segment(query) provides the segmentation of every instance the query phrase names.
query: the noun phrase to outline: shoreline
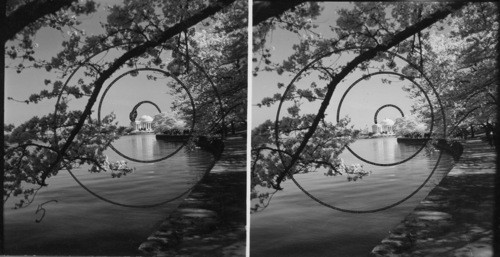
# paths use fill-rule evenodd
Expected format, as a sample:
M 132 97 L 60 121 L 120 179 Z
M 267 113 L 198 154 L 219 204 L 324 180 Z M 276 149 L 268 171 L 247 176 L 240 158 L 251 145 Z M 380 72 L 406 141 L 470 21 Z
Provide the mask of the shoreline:
M 224 149 L 218 160 L 209 172 L 172 213 L 159 225 L 158 229 L 149 236 L 145 242 L 140 245 L 139 249 L 144 255 L 155 256 L 245 256 L 246 238 L 246 138 L 238 137 L 228 137 L 224 143 Z
M 370 256 L 461 256 L 465 254 L 476 256 L 493 256 L 493 229 L 492 224 L 493 218 L 495 162 L 496 155 L 494 149 L 477 139 L 467 140 L 464 144 L 464 153 L 456 164 L 434 189 L 421 201 L 419 205 L 396 226 L 389 233 L 372 251 Z

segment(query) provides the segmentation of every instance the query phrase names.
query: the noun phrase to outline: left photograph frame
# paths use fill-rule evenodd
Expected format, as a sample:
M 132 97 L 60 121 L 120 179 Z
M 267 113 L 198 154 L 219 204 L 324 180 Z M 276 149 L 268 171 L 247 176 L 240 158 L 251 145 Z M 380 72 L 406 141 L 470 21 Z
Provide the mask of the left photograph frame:
M 247 237 L 247 167 L 248 35 L 248 0 L 120 1 L 89 0 L 33 1 L 20 2 L 7 0 L 1 4 L 3 16 L 1 41 L 4 47 L 2 81 L 4 141 L 2 169 L 3 199 L 1 222 L 0 255 L 94 255 L 245 256 Z

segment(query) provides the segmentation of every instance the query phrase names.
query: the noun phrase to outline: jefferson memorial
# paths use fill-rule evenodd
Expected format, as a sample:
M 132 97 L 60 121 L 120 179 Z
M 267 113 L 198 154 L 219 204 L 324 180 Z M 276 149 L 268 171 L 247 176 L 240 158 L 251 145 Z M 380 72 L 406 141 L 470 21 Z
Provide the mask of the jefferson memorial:
M 152 125 L 153 119 L 152 117 L 147 115 L 143 115 L 138 119 L 132 122 L 131 123 L 132 128 L 133 126 L 135 132 L 139 131 L 152 132 L 153 130 Z
M 393 127 L 393 126 L 395 123 L 393 120 L 386 118 L 378 124 L 373 124 L 372 127 L 372 132 L 375 134 L 383 134 L 381 133 L 388 134 L 394 134 Z

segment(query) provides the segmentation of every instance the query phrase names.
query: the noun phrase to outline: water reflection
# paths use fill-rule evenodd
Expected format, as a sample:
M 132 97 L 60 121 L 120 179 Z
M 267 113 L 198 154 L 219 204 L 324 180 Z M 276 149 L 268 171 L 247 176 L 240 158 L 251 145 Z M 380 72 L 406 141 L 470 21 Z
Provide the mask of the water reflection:
M 335 211 L 320 205 L 308 197 L 290 181 L 283 183 L 284 191 L 277 193 L 267 209 L 251 216 L 251 256 L 366 256 L 379 241 L 423 199 L 430 189 L 451 169 L 453 161 L 450 156 L 444 155 L 431 181 L 420 192 L 403 204 L 385 211 L 368 214 L 352 214 Z M 326 203 L 343 208 L 364 210 L 383 207 L 403 198 L 417 188 L 425 179 L 436 163 L 438 154 L 427 156 L 422 152 L 413 159 L 400 165 L 389 167 L 373 166 L 362 162 L 346 150 L 341 157 L 348 163 L 362 163 L 366 170 L 371 170 L 372 174 L 354 182 L 348 182 L 345 176 L 327 177 L 320 171 L 315 173 L 296 175 L 297 181 L 310 193 Z M 420 146 L 398 144 L 395 138 L 381 138 L 375 139 L 358 140 L 351 147 L 356 153 L 369 160 L 385 163 L 399 161 L 409 157 L 416 152 Z
M 396 157 L 399 152 L 399 150 L 396 154 L 396 149 L 398 145 L 393 143 L 386 139 L 388 139 L 389 138 L 385 138 L 381 140 L 374 140 L 375 144 L 373 144 L 374 148 L 373 150 L 374 152 L 378 152 L 382 153 L 380 155 L 376 155 L 377 160 L 375 161 L 380 162 L 394 162 Z M 384 160 L 379 160 L 382 159 Z
M 14 210 L 10 208 L 13 204 L 12 200 L 6 203 L 5 218 L 6 253 L 16 255 L 34 254 L 47 255 L 140 255 L 136 248 L 156 227 L 158 222 L 177 206 L 180 200 L 156 208 L 140 209 L 125 208 L 111 205 L 95 198 L 79 187 L 67 172 L 61 171 L 58 175 L 48 180 L 49 186 L 40 191 L 32 205 L 24 209 Z M 134 172 L 118 179 L 112 179 L 108 173 L 90 174 L 87 166 L 75 171 L 78 178 L 92 190 L 113 200 L 130 204 L 149 204 L 169 199 L 180 194 L 192 186 L 209 165 L 212 159 L 209 153 L 199 150 L 187 153 L 183 149 L 166 161 L 154 163 L 138 163 L 129 161 L 129 165 L 136 168 Z M 151 159 L 168 154 L 178 148 L 179 144 L 173 144 L 157 141 L 152 133 L 134 136 L 125 136 L 119 139 L 115 145 L 119 150 L 134 158 Z M 48 211 L 42 223 L 35 223 L 35 219 L 40 218 L 35 213 L 38 205 L 54 199 L 59 200 L 43 206 Z M 123 159 L 111 150 L 105 151 L 111 160 Z
M 355 143 L 349 147 L 353 150 L 353 151 L 362 157 L 370 161 L 378 163 L 393 163 L 401 161 L 409 157 L 415 153 L 420 147 L 420 145 L 410 145 L 398 144 L 396 141 L 397 139 L 393 137 L 385 137 L 387 138 L 364 139 L 361 141 L 364 143 Z
M 131 135 L 123 136 L 119 139 L 120 141 L 119 145 L 115 147 L 118 151 L 131 158 L 139 160 L 152 160 L 164 157 L 172 153 L 182 146 L 183 143 L 177 142 L 168 142 L 160 140 L 156 141 L 155 135 L 151 134 L 139 134 L 137 135 Z

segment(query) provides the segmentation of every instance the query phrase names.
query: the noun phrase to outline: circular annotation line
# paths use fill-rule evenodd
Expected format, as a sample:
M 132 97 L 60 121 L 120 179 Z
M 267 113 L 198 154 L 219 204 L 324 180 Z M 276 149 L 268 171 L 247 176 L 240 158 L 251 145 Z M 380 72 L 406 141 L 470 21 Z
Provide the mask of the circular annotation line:
M 175 79 L 177 83 L 181 85 L 186 92 L 190 99 L 192 110 L 192 117 L 191 128 L 188 137 L 191 138 L 194 130 L 196 115 L 194 100 L 188 89 L 186 85 L 175 76 L 172 74 L 163 70 L 152 68 L 138 68 L 126 72 L 122 74 L 113 80 L 108 86 L 105 90 L 100 100 L 98 110 L 98 121 L 101 122 L 101 111 L 102 105 L 106 95 L 111 87 L 119 80 L 128 74 L 140 71 L 150 71 L 157 72 L 161 73 L 167 77 L 171 77 Z M 187 146 L 188 141 L 186 141 L 174 151 L 166 156 L 160 158 L 149 160 L 142 160 L 131 157 L 119 151 L 111 142 L 108 146 L 115 151 L 118 155 L 131 161 L 142 163 L 152 163 L 162 161 L 167 159 L 171 157 L 181 150 L 186 144 Z
M 186 190 L 180 194 L 175 197 L 166 200 L 151 204 L 147 204 L 137 205 L 121 203 L 110 199 L 100 195 L 92 190 L 86 186 L 76 177 L 72 171 L 68 170 L 69 173 L 72 177 L 79 185 L 81 187 L 86 191 L 97 198 L 103 201 L 114 205 L 131 208 L 151 208 L 160 206 L 179 199 L 194 189 L 203 179 L 205 177 L 209 174 L 211 169 L 215 166 L 215 164 L 218 160 L 218 158 L 215 158 L 215 154 L 211 164 L 205 170 L 203 174 L 199 180 Z
M 373 213 L 386 210 L 394 207 L 404 202 L 413 196 L 421 190 L 430 179 L 439 165 L 442 155 L 441 151 L 434 167 L 430 173 L 421 185 L 408 195 L 402 199 L 398 201 L 380 208 L 371 209 L 365 210 L 357 210 L 342 208 L 326 203 L 310 193 L 298 183 L 294 176 L 291 176 L 292 181 L 294 182 L 296 186 L 308 196 L 315 201 L 320 204 L 326 207 L 339 211 L 350 213 L 362 214 L 363 213 Z
M 148 100 L 144 100 L 136 104 L 133 108 L 130 114 L 129 115 L 129 120 L 130 118 L 131 122 L 134 122 L 137 116 L 137 109 L 143 104 L 148 103 L 152 105 L 157 109 L 158 113 L 160 113 L 162 112 L 158 105 L 153 102 Z
M 195 186 L 199 184 L 203 177 L 205 177 L 213 167 L 217 161 L 214 157 L 213 161 L 205 171 L 201 179 L 200 179 L 192 186 L 175 197 L 155 203 L 138 205 L 122 203 L 115 201 L 100 195 L 86 186 L 75 176 L 73 172 L 68 170 L 69 173 L 76 182 L 86 191 L 95 197 L 101 200 L 114 205 L 131 208 L 150 208 L 159 206 L 177 200 L 192 190 Z M 105 90 L 100 100 L 98 111 L 98 120 L 100 125 L 101 119 L 101 112 L 102 104 L 107 93 L 112 86 L 120 79 L 133 72 L 144 71 L 152 71 L 161 73 L 168 77 L 172 77 L 184 88 L 190 99 L 193 110 L 193 119 L 190 132 L 191 130 L 192 132 L 195 124 L 195 114 L 194 101 L 187 87 L 178 78 L 167 72 L 159 69 L 149 68 L 139 68 L 125 72 L 116 78 L 115 78 Z M 184 142 L 178 149 L 164 157 L 153 160 L 139 160 L 128 156 L 122 153 L 111 144 L 107 145 L 119 155 L 129 160 L 142 163 L 152 163 L 161 161 L 169 158 L 181 150 L 188 142 Z M 144 103 L 151 103 L 160 111 L 159 107 L 154 103 L 150 101 L 143 101 L 135 105 L 135 108 Z
M 378 115 L 381 110 L 388 107 L 392 107 L 398 110 L 403 118 L 404 116 L 405 118 L 403 111 L 397 106 L 393 104 L 386 104 L 384 105 L 377 109 L 377 110 L 374 116 L 374 123 L 377 124 L 378 124 Z
M 293 174 L 288 169 L 283 171 L 291 177 L 292 180 L 299 189 L 309 197 L 321 205 L 338 211 L 356 214 L 378 212 L 392 208 L 404 202 L 421 190 L 430 179 L 434 173 L 441 160 L 442 153 L 441 151 L 434 167 L 422 184 L 415 189 L 415 190 L 405 197 L 400 200 L 388 205 L 378 208 L 363 210 L 357 210 L 337 207 L 331 204 L 326 203 L 310 193 L 298 183 Z M 351 48 L 329 52 L 320 56 L 303 67 L 294 77 L 285 90 L 280 101 L 276 115 L 275 126 L 275 143 L 277 147 L 281 162 L 285 163 L 282 151 L 280 148 L 279 127 L 279 119 L 282 105 L 290 89 L 301 74 L 310 68 L 315 63 L 328 56 L 346 51 L 352 50 Z M 395 53 L 388 51 L 383 51 L 386 53 L 399 58 L 408 63 L 412 67 L 421 73 L 424 79 L 426 80 L 436 96 L 442 113 L 443 123 L 446 124 L 446 118 L 443 106 L 435 87 L 420 68 L 403 57 Z M 434 115 L 431 111 L 433 117 L 431 125 L 431 132 L 434 121 Z M 443 128 L 443 134 L 446 135 L 446 126 L 444 125 Z M 425 95 L 432 109 L 432 104 L 426 94 Z M 406 76 L 404 77 L 416 84 L 414 80 Z M 422 150 L 425 145 L 422 147 L 412 158 Z M 417 85 L 420 89 L 426 93 L 419 85 Z M 397 164 L 403 163 L 401 162 Z M 338 122 L 338 115 L 337 120 Z
M 86 186 L 70 171 L 69 172 L 75 181 L 86 191 L 97 198 L 106 202 L 119 206 L 133 208 L 150 208 L 155 207 L 177 200 L 192 190 L 209 172 L 215 164 L 216 160 L 215 159 L 205 171 L 204 175 L 192 186 L 180 194 L 172 198 L 152 204 L 137 205 L 121 203 L 102 196 L 92 190 Z M 187 87 L 178 78 L 167 72 L 159 69 L 149 68 L 136 68 L 138 69 L 131 70 L 124 73 L 119 76 L 110 83 L 104 92 L 99 103 L 98 114 L 98 121 L 101 122 L 101 108 L 105 97 L 110 88 L 121 78 L 133 72 L 144 71 L 153 71 L 161 73 L 168 77 L 171 76 L 184 88 L 190 99 L 193 110 L 193 119 L 189 137 L 191 137 L 195 122 L 195 108 L 194 101 Z M 184 142 L 180 147 L 173 152 L 161 158 L 153 160 L 141 160 L 130 157 L 122 153 L 111 144 L 107 145 L 119 155 L 129 160 L 141 163 L 152 163 L 165 160 L 171 157 L 180 151 L 188 142 Z M 157 105 L 149 101 L 142 101 L 133 108 L 137 108 L 140 104 L 147 102 L 151 103 L 159 109 Z
M 434 110 L 432 104 L 428 95 L 426 91 L 422 88 L 420 84 L 419 84 L 409 77 L 402 74 L 390 71 L 381 71 L 369 74 L 363 76 L 351 84 L 349 88 L 343 94 L 338 106 L 337 111 L 336 121 L 339 122 L 340 116 L 340 111 L 345 98 L 351 89 L 361 81 L 374 76 L 381 75 L 395 75 L 405 79 L 410 80 L 413 84 L 417 86 L 424 95 L 429 105 L 431 112 L 431 123 L 430 130 L 429 134 L 432 135 L 434 126 Z M 397 162 L 391 163 L 381 163 L 370 161 L 362 157 L 356 153 L 347 145 L 346 147 L 350 153 L 359 159 L 367 163 L 377 166 L 384 166 L 386 167 L 391 166 L 395 166 L 406 162 L 412 159 L 420 153 L 425 147 L 426 143 L 424 142 L 418 150 L 413 154 L 407 158 L 403 160 Z M 377 116 L 380 107 L 376 114 Z M 403 111 L 398 108 L 401 112 Z
M 97 198 L 112 204 L 125 207 L 138 208 L 144 208 L 155 207 L 178 199 L 194 188 L 210 171 L 218 160 L 218 158 L 214 154 L 214 159 L 212 163 L 200 180 L 192 187 L 180 195 L 176 197 L 155 204 L 143 205 L 134 205 L 119 203 L 101 196 L 91 190 L 81 183 L 71 171 L 68 171 L 75 181 L 85 190 Z M 189 62 L 199 69 L 201 73 L 205 76 L 217 98 L 219 106 L 219 111 L 222 116 L 222 123 L 225 123 L 225 115 L 220 94 L 215 84 L 206 70 L 190 56 L 176 49 L 172 49 L 176 52 L 188 58 Z M 57 98 L 53 117 L 54 127 L 57 127 L 58 107 L 63 94 L 70 81 L 79 69 L 85 66 L 88 66 L 98 73 L 100 72 L 92 65 L 86 65 L 85 63 L 95 57 L 98 54 L 94 54 L 76 67 L 66 80 Z M 178 81 L 186 90 L 190 98 L 193 109 L 193 117 L 196 117 L 193 98 L 183 83 Z M 54 139 L 57 146 L 57 131 L 54 129 Z M 150 70 L 155 70 L 162 73 L 166 72 L 158 69 L 147 69 Z M 194 119 L 193 119 L 191 131 L 193 131 L 194 123 Z M 143 162 L 145 161 L 138 160 L 131 158 L 134 161 Z M 117 152 L 120 155 L 126 159 L 127 157 L 122 154 Z M 222 133 L 222 140 L 226 136 Z M 88 120 L 91 121 L 90 115 Z M 112 150 L 115 147 L 111 146 Z M 180 150 L 179 148 L 176 152 Z M 176 154 L 174 153 L 170 155 Z

